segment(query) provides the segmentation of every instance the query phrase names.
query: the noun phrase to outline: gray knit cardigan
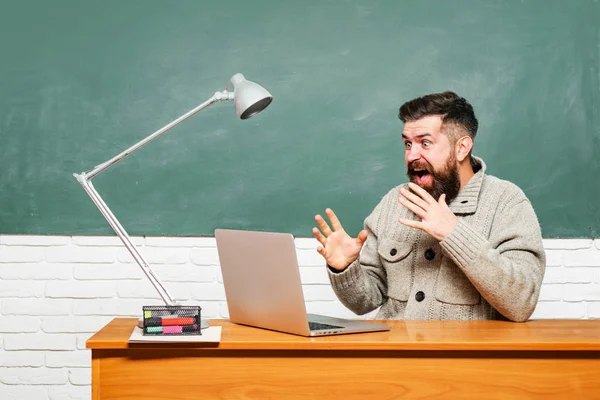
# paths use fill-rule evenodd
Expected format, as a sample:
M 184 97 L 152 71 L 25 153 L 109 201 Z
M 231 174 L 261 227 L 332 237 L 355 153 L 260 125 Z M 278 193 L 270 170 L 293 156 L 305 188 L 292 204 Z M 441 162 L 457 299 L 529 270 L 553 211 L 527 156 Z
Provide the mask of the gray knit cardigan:
M 328 268 L 333 289 L 342 303 L 355 313 L 361 315 L 380 307 L 375 319 L 444 319 L 451 320 L 506 319 L 523 322 L 530 317 L 537 303 L 545 267 L 545 257 L 539 223 L 530 203 L 522 191 L 512 183 L 485 174 L 485 165 L 481 159 L 472 157 L 476 173 L 449 206 L 459 220 L 452 232 L 441 242 L 420 230 L 405 226 L 398 222 L 398 218 L 417 219 L 415 215 L 399 203 L 399 186 L 391 190 L 364 221 L 368 237 L 357 260 L 339 274 Z

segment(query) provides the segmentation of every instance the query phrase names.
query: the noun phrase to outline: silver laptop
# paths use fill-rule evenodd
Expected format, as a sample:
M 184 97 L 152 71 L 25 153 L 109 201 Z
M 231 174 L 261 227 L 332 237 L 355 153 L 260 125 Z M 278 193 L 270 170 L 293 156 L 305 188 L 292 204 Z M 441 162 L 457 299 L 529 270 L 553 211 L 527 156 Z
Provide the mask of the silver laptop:
M 235 323 L 305 336 L 316 336 L 390 330 L 389 326 L 380 324 L 309 314 L 307 315 L 295 248 L 294 239 L 291 234 L 266 232 L 216 229 L 215 235 L 221 267 L 230 320 Z

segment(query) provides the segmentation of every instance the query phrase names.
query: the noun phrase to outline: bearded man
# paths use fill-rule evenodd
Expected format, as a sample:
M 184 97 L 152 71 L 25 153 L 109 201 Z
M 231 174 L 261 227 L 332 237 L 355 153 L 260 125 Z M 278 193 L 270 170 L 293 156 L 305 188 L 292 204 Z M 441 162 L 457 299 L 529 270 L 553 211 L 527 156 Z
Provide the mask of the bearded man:
M 313 234 L 321 245 L 317 250 L 325 259 L 332 287 L 342 303 L 356 314 L 362 315 L 380 307 L 375 319 L 446 319 L 453 320 L 504 319 L 523 322 L 530 317 L 536 306 L 545 269 L 545 257 L 539 223 L 530 202 L 516 185 L 486 174 L 486 164 L 471 154 L 478 126 L 473 108 L 466 100 L 452 92 L 443 92 L 412 99 L 400 107 L 399 118 L 404 124 L 402 136 L 405 149 L 404 157 L 410 182 L 390 190 L 365 221 L 365 229 L 355 238 L 348 236 L 332 209 L 325 210 L 331 226 L 319 215 L 314 216 L 319 228 L 313 228 Z

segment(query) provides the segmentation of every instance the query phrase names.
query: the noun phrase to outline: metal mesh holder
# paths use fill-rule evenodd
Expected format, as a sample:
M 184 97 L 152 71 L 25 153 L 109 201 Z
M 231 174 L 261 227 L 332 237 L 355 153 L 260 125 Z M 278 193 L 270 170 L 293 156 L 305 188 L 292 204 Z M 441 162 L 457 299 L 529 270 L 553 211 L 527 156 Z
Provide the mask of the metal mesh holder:
M 143 306 L 143 335 L 201 335 L 201 307 L 197 306 L 182 306 L 177 305 L 173 306 Z

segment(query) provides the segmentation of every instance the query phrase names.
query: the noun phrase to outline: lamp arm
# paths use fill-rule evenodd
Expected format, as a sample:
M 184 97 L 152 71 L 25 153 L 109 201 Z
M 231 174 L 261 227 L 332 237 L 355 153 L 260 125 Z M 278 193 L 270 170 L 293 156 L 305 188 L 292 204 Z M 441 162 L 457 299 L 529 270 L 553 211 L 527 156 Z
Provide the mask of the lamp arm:
M 209 106 L 219 101 L 232 100 L 234 99 L 234 94 L 225 90 L 222 92 L 217 92 L 210 98 L 206 101 L 158 130 L 139 142 L 130 147 L 104 163 L 98 165 L 92 170 L 86 173 L 85 174 L 90 181 L 92 179 L 97 175 L 123 159 L 140 148 L 158 137 L 169 130 L 176 125 Z
M 164 133 L 176 125 L 207 107 L 217 102 L 234 99 L 234 94 L 225 90 L 222 92 L 216 92 L 213 96 L 203 103 L 161 128 L 144 139 L 105 162 L 96 166 L 93 170 L 79 174 L 73 174 L 117 235 L 155 288 L 166 305 L 178 305 L 169 293 L 160 280 L 154 273 L 147 262 L 138 250 L 125 230 L 99 194 L 95 189 L 91 181 L 95 176 L 99 174 Z
M 148 263 L 138 250 L 125 230 L 109 208 L 95 189 L 91 181 L 86 179 L 80 175 L 76 175 L 76 177 L 92 200 L 98 208 L 101 213 L 119 237 L 136 262 L 141 268 L 156 290 L 163 301 L 167 305 L 176 305 L 176 302 L 150 267 Z

